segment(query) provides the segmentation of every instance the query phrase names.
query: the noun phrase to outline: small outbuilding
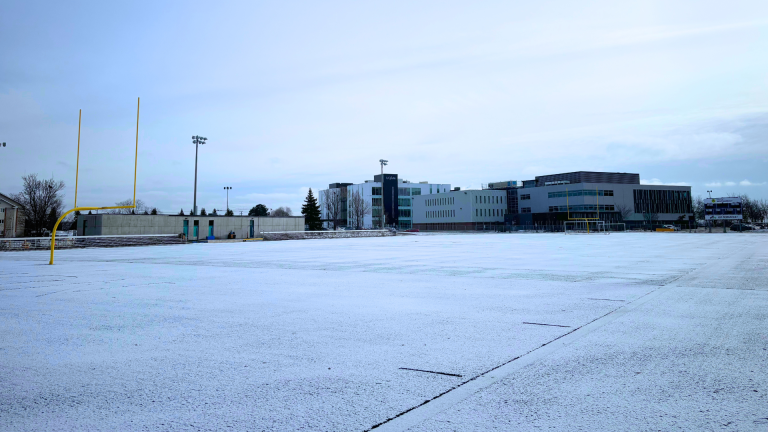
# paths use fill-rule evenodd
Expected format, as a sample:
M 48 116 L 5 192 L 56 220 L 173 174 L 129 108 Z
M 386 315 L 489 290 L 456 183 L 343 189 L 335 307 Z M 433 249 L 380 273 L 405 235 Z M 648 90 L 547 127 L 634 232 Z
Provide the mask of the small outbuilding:
M 93 215 L 80 215 L 77 219 L 77 236 L 113 235 L 183 234 L 188 240 L 225 239 L 233 237 L 238 239 L 257 238 L 264 232 L 305 231 L 304 216 L 274 217 L 195 215 L 143 215 L 121 214 L 97 214 Z

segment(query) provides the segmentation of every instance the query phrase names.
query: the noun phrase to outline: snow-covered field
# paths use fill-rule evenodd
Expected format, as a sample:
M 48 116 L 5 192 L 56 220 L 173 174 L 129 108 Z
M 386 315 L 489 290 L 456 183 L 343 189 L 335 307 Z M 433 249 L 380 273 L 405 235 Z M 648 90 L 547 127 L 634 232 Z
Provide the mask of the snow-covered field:
M 608 235 L 506 234 L 426 235 L 392 237 L 57 251 L 55 266 L 48 266 L 46 252 L 0 253 L 0 430 L 291 430 L 364 431 L 381 424 L 377 430 L 768 430 L 768 234 L 625 233 Z

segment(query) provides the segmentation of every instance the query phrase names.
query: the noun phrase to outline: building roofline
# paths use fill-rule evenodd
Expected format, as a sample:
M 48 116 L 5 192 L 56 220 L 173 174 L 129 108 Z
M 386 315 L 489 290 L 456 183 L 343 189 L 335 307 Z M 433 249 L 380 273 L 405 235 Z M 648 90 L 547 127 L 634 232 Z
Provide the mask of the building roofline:
M 21 204 L 7 196 L 7 195 L 0 193 L 0 199 L 1 199 L 10 203 L 20 208 L 24 208 L 23 207 Z

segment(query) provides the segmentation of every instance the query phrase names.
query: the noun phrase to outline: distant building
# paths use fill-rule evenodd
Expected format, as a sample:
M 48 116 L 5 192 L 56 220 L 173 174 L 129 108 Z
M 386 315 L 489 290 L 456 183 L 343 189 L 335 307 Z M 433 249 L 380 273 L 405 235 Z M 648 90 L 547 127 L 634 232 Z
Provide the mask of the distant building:
M 639 173 L 597 172 L 579 171 L 568 173 L 538 176 L 533 180 L 522 181 L 523 187 L 503 187 L 507 194 L 508 210 L 507 223 L 519 225 L 560 225 L 569 218 L 598 218 L 607 223 L 623 222 L 631 226 L 639 226 L 647 223 L 656 224 L 688 224 L 693 214 L 691 192 L 691 186 L 641 185 Z
M 374 180 L 367 180 L 363 183 L 356 184 L 348 183 L 336 183 L 330 184 L 328 190 L 339 190 L 343 198 L 343 206 L 340 226 L 352 226 L 356 225 L 351 209 L 350 197 L 357 192 L 370 206 L 370 213 L 364 216 L 360 226 L 364 228 L 378 228 L 381 224 L 381 215 L 383 211 L 385 218 L 385 226 L 401 229 L 410 229 L 413 225 L 413 199 L 420 196 L 441 193 L 447 193 L 450 189 L 450 184 L 434 184 L 424 181 L 416 183 L 398 178 L 398 174 L 384 174 L 383 188 L 381 174 L 374 175 Z M 330 217 L 322 207 L 322 219 L 328 221 Z M 332 226 L 331 222 L 325 222 L 326 227 Z
M 25 225 L 25 214 L 22 205 L 4 194 L 0 193 L 0 237 L 8 238 L 23 237 Z
M 236 238 L 257 238 L 264 232 L 305 231 L 304 216 L 276 217 L 233 216 L 151 215 L 104 214 L 88 215 L 81 214 L 77 220 L 77 236 L 107 235 L 137 235 L 160 234 L 184 234 L 188 240 L 203 240 L 211 236 L 215 239 L 226 239 L 230 232 L 234 232 Z
M 560 226 L 568 219 L 598 219 L 606 223 L 626 223 L 628 227 L 646 225 L 674 224 L 688 226 L 693 215 L 691 188 L 686 186 L 641 185 L 639 174 L 629 173 L 595 172 L 580 171 L 569 173 L 539 176 L 533 180 L 492 182 L 483 190 L 452 191 L 435 197 L 414 199 L 414 228 L 422 230 L 475 230 L 492 229 L 497 225 Z
M 414 197 L 413 202 L 413 228 L 421 230 L 489 230 L 504 224 L 508 205 L 505 190 L 458 190 L 449 191 L 433 195 Z

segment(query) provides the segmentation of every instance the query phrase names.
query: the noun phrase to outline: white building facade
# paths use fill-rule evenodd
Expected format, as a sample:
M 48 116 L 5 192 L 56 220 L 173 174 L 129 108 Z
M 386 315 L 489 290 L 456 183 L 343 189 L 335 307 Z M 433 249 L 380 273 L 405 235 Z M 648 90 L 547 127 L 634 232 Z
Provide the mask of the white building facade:
M 24 235 L 25 221 L 25 215 L 21 204 L 7 196 L 0 193 L 0 237 L 10 238 L 15 237 L 21 237 Z
M 440 230 L 491 230 L 503 224 L 507 209 L 507 197 L 506 191 L 498 190 L 457 190 L 433 195 L 413 197 L 413 228 L 423 231 Z
M 335 183 L 330 185 L 326 191 L 338 189 L 342 195 L 346 197 L 340 216 L 339 226 L 368 229 L 381 227 L 382 212 L 385 220 L 384 226 L 405 230 L 413 228 L 413 201 L 419 197 L 450 192 L 451 184 L 435 184 L 425 181 L 414 183 L 407 180 L 398 178 L 398 174 L 384 174 L 384 181 L 382 186 L 381 175 L 374 176 L 374 180 L 367 180 L 360 184 L 342 183 Z M 368 206 L 368 212 L 362 212 L 359 223 L 357 220 L 355 206 L 355 194 Z M 330 216 L 321 202 L 322 219 L 325 221 L 324 226 L 329 228 L 333 226 Z M 325 191 L 321 191 L 319 195 L 323 196 Z

